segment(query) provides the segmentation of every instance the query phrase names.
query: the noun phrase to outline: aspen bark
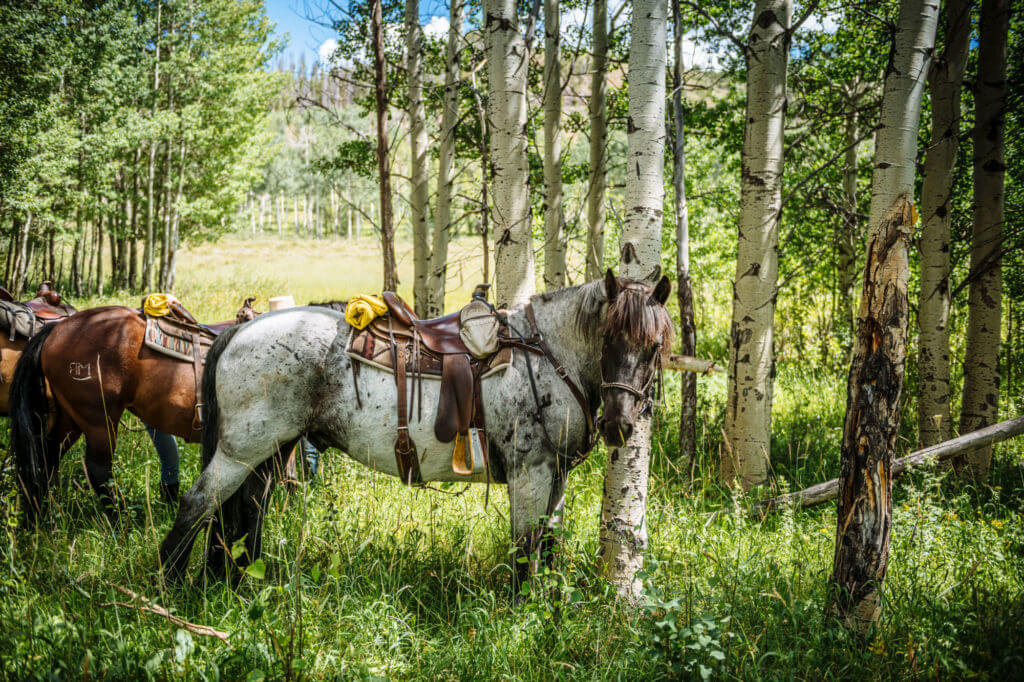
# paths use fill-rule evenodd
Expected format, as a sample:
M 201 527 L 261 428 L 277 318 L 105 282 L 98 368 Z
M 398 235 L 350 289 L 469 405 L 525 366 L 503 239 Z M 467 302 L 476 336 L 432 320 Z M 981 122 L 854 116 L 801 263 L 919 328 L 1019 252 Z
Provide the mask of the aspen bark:
M 561 42 L 559 8 L 559 0 L 544 0 L 544 21 L 545 43 L 544 66 L 544 220 L 544 287 L 549 291 L 564 287 L 566 280 L 566 247 L 563 229 L 562 182 L 561 171 L 561 132 L 562 90 L 560 64 L 560 48 Z
M 390 165 L 388 127 L 388 103 L 386 63 L 384 49 L 382 14 L 382 0 L 371 0 L 371 19 L 373 34 L 374 64 L 376 80 L 375 86 L 376 128 L 377 135 L 376 154 L 379 175 L 380 223 L 383 269 L 383 290 L 397 290 L 398 280 L 394 241 L 394 228 L 391 195 Z
M 447 254 L 451 223 L 451 200 L 453 192 L 454 174 L 455 128 L 458 119 L 460 60 L 460 44 L 464 10 L 464 0 L 450 0 L 443 106 L 438 166 L 437 195 L 437 207 L 432 241 L 429 288 L 429 317 L 437 317 L 444 313 Z
M 683 54 L 684 34 L 679 0 L 672 0 L 673 22 L 673 55 L 674 61 L 672 103 L 672 116 L 674 124 L 673 157 L 673 172 L 674 212 L 676 231 L 676 290 L 680 316 L 680 355 L 689 356 L 695 355 L 695 331 L 693 297 L 690 276 L 689 229 L 688 210 L 685 183 L 685 125 L 682 93 L 684 74 Z M 680 374 L 681 387 L 679 425 L 679 459 L 684 462 L 691 462 L 696 452 L 696 434 L 695 429 L 697 396 L 696 392 L 697 376 L 690 372 L 684 372 Z
M 660 263 L 664 191 L 665 109 L 665 89 L 667 46 L 667 0 L 637 0 L 633 5 L 628 77 L 629 90 L 626 201 L 626 218 L 621 240 L 620 275 L 636 279 L 646 278 Z M 647 546 L 646 510 L 650 457 L 651 415 L 640 415 L 625 445 L 609 453 L 606 467 L 600 526 L 600 558 L 604 572 L 622 597 L 630 601 L 638 601 L 642 585 L 638 578 Z
M 1001 332 L 1002 276 L 1001 270 L 1003 233 L 1005 169 L 1004 146 L 1006 103 L 1006 71 L 1009 0 L 982 0 L 979 30 L 978 74 L 975 93 L 973 232 L 970 265 L 969 312 L 960 431 L 966 433 L 997 422 L 1000 389 L 999 354 Z M 966 458 L 972 476 L 978 481 L 986 480 L 991 458 L 991 447 L 985 447 L 968 454 Z
M 774 316 L 778 270 L 778 241 L 783 165 L 783 136 L 786 106 L 786 81 L 790 43 L 791 0 L 757 0 L 747 52 L 747 94 L 745 136 L 742 149 L 741 192 L 737 260 L 731 329 L 726 421 L 724 430 L 726 441 L 721 464 L 721 479 L 727 486 L 737 480 L 744 491 L 767 480 L 770 454 L 772 401 L 774 373 Z
M 406 65 L 410 130 L 410 216 L 413 240 L 414 282 L 413 291 L 415 312 L 421 317 L 428 317 L 429 301 L 428 285 L 430 254 L 430 240 L 428 218 L 427 134 L 424 109 L 421 64 L 423 33 L 419 18 L 419 0 L 405 0 Z
M 920 240 L 921 274 L 918 321 L 919 333 L 918 371 L 919 375 L 917 420 L 920 444 L 926 447 L 948 439 L 951 435 L 949 338 L 950 284 L 950 201 L 959 146 L 961 91 L 971 32 L 971 0 L 949 0 L 942 9 L 945 28 L 945 46 L 941 57 L 934 62 L 929 75 L 932 115 L 931 138 L 925 162 L 922 195 L 922 227 Z
M 841 453 L 841 467 L 834 566 L 830 582 L 832 593 L 830 609 L 849 628 L 865 633 L 878 618 L 881 608 L 880 592 L 887 570 L 891 525 L 891 470 L 898 432 L 905 365 L 909 270 L 908 255 L 910 231 L 916 217 L 912 202 L 917 141 L 922 95 L 934 46 L 939 5 L 931 0 L 903 0 L 886 75 L 875 148 L 864 279 L 848 385 L 848 395 Z
M 856 110 L 858 85 L 854 84 L 850 87 L 849 110 L 846 119 L 844 129 L 844 141 L 846 145 L 843 173 L 843 206 L 845 213 L 837 224 L 836 246 L 838 259 L 837 270 L 838 305 L 836 324 L 840 325 L 845 338 L 852 339 L 855 331 L 854 309 L 856 270 L 856 248 L 859 229 L 857 221 L 858 137 L 858 119 Z
M 586 253 L 586 281 L 594 281 L 602 276 L 603 264 L 605 217 L 606 166 L 605 159 L 607 136 L 606 92 L 608 36 L 607 0 L 594 0 L 592 20 L 593 46 L 591 92 L 589 103 L 590 137 L 587 206 L 588 227 Z
M 157 142 L 155 134 L 150 142 L 148 171 L 146 229 L 143 260 L 143 287 L 147 292 L 152 290 L 154 281 L 153 265 L 154 261 L 154 207 L 155 196 L 154 189 L 156 165 Z M 153 96 L 152 115 L 155 120 L 159 88 L 160 47 L 162 4 L 161 0 L 157 0 L 157 6 L 156 33 L 154 38 L 155 54 L 153 76 Z
M 496 304 L 509 307 L 526 303 L 535 290 L 535 271 L 528 194 L 529 173 L 527 155 L 526 108 L 526 79 L 529 55 L 521 34 L 514 0 L 484 0 L 485 28 L 487 34 L 488 104 L 491 133 L 490 150 L 496 237 L 495 268 Z

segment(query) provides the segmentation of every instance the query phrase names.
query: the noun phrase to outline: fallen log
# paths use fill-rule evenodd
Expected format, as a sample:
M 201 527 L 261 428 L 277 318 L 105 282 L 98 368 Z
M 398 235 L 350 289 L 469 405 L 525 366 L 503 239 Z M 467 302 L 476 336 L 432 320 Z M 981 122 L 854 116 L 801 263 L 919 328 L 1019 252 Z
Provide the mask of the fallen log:
M 678 354 L 671 354 L 664 365 L 664 369 L 680 371 L 685 371 L 702 374 L 707 374 L 713 372 L 722 372 L 725 370 L 718 366 L 715 360 L 709 360 Z
M 930 465 L 953 457 L 966 451 L 1000 442 L 1024 433 L 1024 416 L 995 424 L 915 452 L 894 461 L 892 467 L 892 476 L 895 477 L 910 468 Z M 766 513 L 774 509 L 791 504 L 797 507 L 810 507 L 836 498 L 838 494 L 838 479 L 833 479 L 792 493 L 761 501 L 753 505 L 752 509 Z

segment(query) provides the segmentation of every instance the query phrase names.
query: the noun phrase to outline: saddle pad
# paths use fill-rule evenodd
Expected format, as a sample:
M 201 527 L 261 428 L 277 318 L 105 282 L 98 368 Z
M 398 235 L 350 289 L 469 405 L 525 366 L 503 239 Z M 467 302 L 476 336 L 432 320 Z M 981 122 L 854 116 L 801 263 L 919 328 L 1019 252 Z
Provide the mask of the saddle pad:
M 178 324 L 168 318 L 159 318 L 147 317 L 144 344 L 151 349 L 164 355 L 183 361 L 194 362 L 194 333 L 200 333 L 200 353 L 203 359 L 212 344 L 213 338 L 207 334 L 202 333 L 197 329 Z
M 350 336 L 345 352 L 354 359 L 386 371 L 394 374 L 394 359 L 389 341 L 376 337 L 367 330 L 355 332 Z M 411 351 L 407 350 L 408 363 L 410 372 L 414 369 L 425 378 L 441 380 L 442 371 L 442 359 L 421 346 L 421 351 L 415 368 L 412 367 L 413 360 Z M 485 365 L 481 377 L 486 377 L 503 371 L 511 365 L 513 357 L 512 348 L 504 347 L 488 359 L 480 361 Z M 400 344 L 408 339 L 399 339 Z

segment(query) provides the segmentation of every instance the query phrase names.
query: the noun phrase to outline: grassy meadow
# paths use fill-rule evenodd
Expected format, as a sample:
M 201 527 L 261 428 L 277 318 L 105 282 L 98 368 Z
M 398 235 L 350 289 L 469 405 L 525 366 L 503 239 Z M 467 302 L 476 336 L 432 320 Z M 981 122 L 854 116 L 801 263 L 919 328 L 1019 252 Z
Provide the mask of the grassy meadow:
M 80 445 L 66 457 L 49 525 L 31 535 L 18 528 L 11 463 L 4 461 L 0 587 L 0 676 L 6 679 L 421 679 L 464 680 L 477 679 L 1008 679 L 1024 677 L 1024 444 L 997 445 L 991 485 L 975 489 L 927 472 L 898 480 L 884 612 L 875 638 L 859 642 L 824 618 L 835 533 L 835 508 L 831 505 L 759 519 L 742 512 L 714 475 L 724 411 L 725 379 L 720 375 L 699 380 L 701 457 L 688 470 L 675 457 L 677 379 L 669 376 L 655 443 L 648 520 L 651 536 L 644 608 L 619 606 L 595 569 L 605 450 L 601 446 L 570 476 L 564 537 L 554 570 L 539 576 L 527 598 L 514 605 L 509 594 L 508 502 L 502 487 L 413 491 L 332 451 L 324 454 L 319 481 L 290 495 L 281 487 L 273 495 L 264 542 L 265 572 L 245 576 L 237 587 L 203 582 L 195 555 L 190 589 L 164 595 L 156 576 L 156 548 L 173 521 L 174 509 L 157 501 L 159 467 L 153 448 L 134 418 L 125 421 L 114 473 L 130 515 L 125 527 L 112 527 L 98 510 L 83 475 Z M 230 239 L 181 252 L 176 294 L 202 320 L 231 318 L 245 296 L 255 295 L 262 310 L 269 295 L 292 294 L 299 303 L 377 291 L 381 277 L 375 242 Z M 836 475 L 845 393 L 843 377 L 782 363 L 776 387 L 773 464 L 780 489 L 794 489 Z M 144 595 L 183 619 L 225 632 L 228 641 L 192 634 L 132 604 L 118 587 Z M 456 309 L 480 277 L 474 242 L 454 244 L 452 262 L 463 271 L 448 306 Z M 715 300 L 702 301 L 707 348 L 724 348 L 725 319 L 706 311 L 727 311 L 727 292 L 714 290 Z M 183 484 L 197 474 L 198 448 L 188 444 L 182 448 Z M 400 250 L 404 294 L 411 285 L 411 259 L 406 245 Z M 79 306 L 115 302 L 138 305 L 137 295 L 114 295 Z

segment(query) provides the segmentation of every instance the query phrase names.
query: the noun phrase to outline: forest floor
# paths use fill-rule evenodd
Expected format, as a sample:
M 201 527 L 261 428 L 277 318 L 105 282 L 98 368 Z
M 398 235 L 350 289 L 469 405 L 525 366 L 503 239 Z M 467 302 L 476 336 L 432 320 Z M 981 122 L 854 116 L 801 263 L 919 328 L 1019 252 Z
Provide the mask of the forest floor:
M 61 464 L 63 482 L 48 525 L 31 535 L 18 528 L 11 465 L 4 461 L 0 587 L 0 677 L 7 679 L 204 679 L 359 678 L 440 679 L 645 679 L 669 677 L 747 679 L 872 679 L 1019 678 L 1024 662 L 1024 443 L 997 445 L 990 486 L 973 487 L 922 472 L 896 482 L 894 528 L 883 615 L 873 639 L 860 642 L 824 618 L 835 533 L 834 506 L 779 513 L 764 520 L 745 514 L 713 476 L 724 409 L 725 378 L 700 379 L 700 456 L 691 470 L 680 466 L 675 455 L 677 379 L 669 377 L 654 448 L 648 519 L 651 537 L 643 608 L 619 606 L 594 569 L 605 454 L 601 446 L 570 477 L 564 535 L 554 571 L 543 574 L 523 602 L 514 605 L 509 594 L 508 502 L 501 488 L 474 487 L 461 497 L 407 488 L 332 451 L 324 455 L 319 480 L 289 496 L 282 487 L 274 491 L 264 541 L 265 571 L 246 575 L 236 587 L 204 581 L 193 557 L 194 586 L 183 593 L 162 594 L 156 576 L 156 551 L 175 514 L 157 499 L 158 464 L 152 446 L 133 417 L 119 445 L 114 473 L 131 515 L 125 528 L 114 528 L 99 511 L 84 480 L 80 445 Z M 268 296 L 290 292 L 299 303 L 375 291 L 379 277 L 374 243 L 231 239 L 182 253 L 177 294 L 202 320 L 231 318 L 245 295 L 256 295 L 263 310 Z M 793 489 L 837 475 L 845 377 L 780 365 L 773 411 L 775 490 Z M 194 635 L 136 607 L 115 586 L 149 597 L 185 620 L 227 632 L 227 641 Z M 197 474 L 198 448 L 185 445 L 181 479 L 187 485 Z M 467 256 L 462 288 L 448 299 L 457 307 L 478 279 Z M 84 302 L 139 304 L 137 294 Z M 403 259 L 403 280 L 411 284 L 409 258 Z M 454 249 L 461 258 L 476 245 L 468 242 Z

